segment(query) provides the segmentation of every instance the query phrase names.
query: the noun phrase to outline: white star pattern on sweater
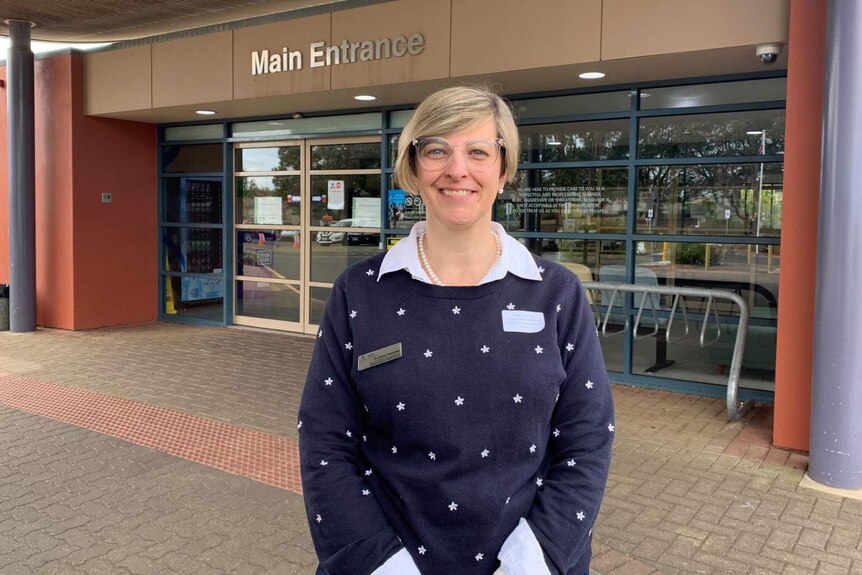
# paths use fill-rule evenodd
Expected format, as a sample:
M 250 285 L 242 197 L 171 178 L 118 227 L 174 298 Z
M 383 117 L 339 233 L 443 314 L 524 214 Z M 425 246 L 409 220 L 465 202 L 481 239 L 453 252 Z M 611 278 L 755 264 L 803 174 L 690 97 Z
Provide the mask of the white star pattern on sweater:
M 356 310 L 351 310 L 349 316 L 351 319 L 357 317 L 358 314 L 357 314 Z
M 461 310 L 458 306 L 456 306 L 451 310 L 454 315 L 459 315 Z
M 540 266 L 538 269 L 538 270 L 540 274 L 545 272 L 546 270 L 542 267 Z
M 365 472 L 365 476 L 369 476 L 373 474 L 373 470 L 369 469 L 368 468 Z
M 406 312 L 407 311 L 402 308 L 399 308 L 399 309 L 396 313 L 398 314 L 396 315 L 403 316 Z
M 507 497 L 505 504 L 506 505 L 508 505 L 511 499 L 511 497 Z
M 554 437 L 559 437 L 560 435 L 560 431 L 558 429 L 554 429 L 553 433 Z
M 304 423 L 300 420 L 297 425 L 297 429 L 300 429 Z
M 481 352 L 484 354 L 489 352 L 490 350 L 490 349 L 487 345 L 483 345 L 482 349 L 481 347 Z
M 534 444 L 532 444 L 529 449 L 530 453 L 535 453 L 537 449 L 537 446 Z
M 453 512 L 457 510 L 458 506 L 458 504 L 453 501 L 449 504 L 448 509 Z
M 428 358 L 432 357 L 433 353 L 431 350 L 427 350 L 426 348 L 426 352 L 423 353 L 424 357 Z
M 586 384 L 585 382 L 585 387 L 588 389 L 593 389 L 595 383 L 590 380 L 587 380 Z
M 585 518 L 585 514 L 583 511 L 579 511 L 576 515 L 576 517 L 579 521 L 583 521 Z
M 329 463 L 325 460 L 321 460 L 320 463 L 321 466 L 327 466 L 328 464 Z
M 367 442 L 367 436 L 363 434 L 362 438 L 363 440 L 363 442 Z
M 333 382 L 333 379 L 331 378 L 327 378 L 324 382 L 326 386 L 331 386 Z
M 368 269 L 365 275 L 372 276 L 376 273 L 375 272 L 373 269 Z
M 537 478 L 536 481 L 537 486 L 540 487 L 543 485 L 543 481 L 541 478 Z
M 560 312 L 561 310 L 561 305 L 559 304 L 557 304 L 556 309 L 557 312 Z
M 462 406 L 464 403 L 464 398 L 463 398 L 459 396 L 459 397 L 456 398 L 455 403 L 458 406 Z
M 321 515 L 317 514 L 315 520 L 317 523 L 321 523 L 322 519 Z
M 478 553 L 475 557 L 475 559 L 477 562 L 482 560 L 484 557 L 483 553 Z
M 575 460 L 573 459 L 571 459 L 567 461 L 567 465 L 570 467 L 574 467 L 576 464 Z
M 370 490 L 366 489 L 363 489 L 362 491 L 362 495 L 365 496 L 371 495 L 370 494 Z
M 542 354 L 543 352 L 543 348 L 540 346 L 536 346 L 535 350 L 536 354 Z
M 571 343 L 567 343 L 566 348 L 567 351 L 573 351 L 574 347 L 575 346 Z
M 393 454 L 397 454 L 398 451 L 396 446 L 393 446 L 391 449 L 391 450 Z
M 353 347 L 352 342 L 347 342 L 345 345 L 345 349 L 350 350 L 352 350 Z
M 420 546 L 417 550 L 420 555 L 424 555 L 427 551 L 425 547 L 424 546 Z
M 322 329 L 320 329 L 318 334 L 318 338 L 322 338 L 323 334 L 323 333 Z
M 488 457 L 490 452 L 489 451 L 488 449 L 484 449 L 481 453 L 481 457 L 484 458 Z
M 433 452 L 429 452 L 428 455 L 429 459 L 433 461 L 436 460 L 436 454 Z
M 509 310 L 514 310 L 516 306 L 512 303 L 511 302 L 505 307 Z
M 402 411 L 406 409 L 406 405 L 402 402 L 399 402 L 396 406 L 396 407 L 398 411 Z
M 614 432 L 615 430 L 615 428 L 613 424 L 611 423 L 609 424 L 608 425 L 608 431 L 610 432 Z
M 513 401 L 516 403 L 521 403 L 522 401 L 522 396 L 518 395 L 520 394 L 515 394 L 517 395 L 513 397 Z
M 346 431 L 346 436 L 350 438 L 352 438 L 352 432 L 349 430 Z

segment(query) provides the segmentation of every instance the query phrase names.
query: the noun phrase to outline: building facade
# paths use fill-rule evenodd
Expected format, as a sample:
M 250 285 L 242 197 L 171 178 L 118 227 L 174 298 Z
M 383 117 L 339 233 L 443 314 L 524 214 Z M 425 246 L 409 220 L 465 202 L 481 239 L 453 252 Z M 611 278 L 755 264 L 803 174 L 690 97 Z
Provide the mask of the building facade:
M 57 54 L 36 61 L 36 212 L 37 315 L 39 326 L 78 329 L 155 320 L 258 327 L 313 334 L 334 279 L 345 267 L 392 245 L 423 217 L 423 204 L 400 190 L 391 177 L 399 135 L 416 102 L 438 87 L 467 83 L 489 85 L 511 101 L 523 142 L 518 176 L 497 201 L 493 217 L 534 252 L 561 263 L 588 280 L 727 289 L 745 298 L 752 312 L 740 396 L 776 404 L 775 443 L 807 450 L 817 213 L 821 110 L 826 3 L 789 1 L 583 0 L 394 0 L 316 8 L 119 45 L 98 52 Z M 690 309 L 691 336 L 623 335 L 603 339 L 606 361 L 616 381 L 709 395 L 725 395 L 735 309 L 712 310 L 723 326 L 716 345 L 700 347 L 696 333 L 706 320 L 704 305 Z M 0 236 L 0 283 L 6 280 L 9 245 Z M 0 202 L 7 198 L 5 148 L 0 156 Z M 5 108 L 0 113 L 1 149 L 6 145 Z M 669 301 L 656 301 L 659 320 L 667 314 Z M 600 80 L 579 77 L 591 71 L 605 74 Z M 10 215 L 0 208 L 0 226 Z

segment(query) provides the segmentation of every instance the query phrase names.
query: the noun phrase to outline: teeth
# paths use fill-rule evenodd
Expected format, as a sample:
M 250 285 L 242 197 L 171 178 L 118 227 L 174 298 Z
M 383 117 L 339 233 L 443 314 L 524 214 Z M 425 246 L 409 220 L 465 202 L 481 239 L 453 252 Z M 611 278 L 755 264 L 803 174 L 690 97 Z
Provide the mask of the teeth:
M 451 196 L 466 196 L 472 193 L 470 190 L 452 190 L 444 189 L 442 191 L 444 195 Z

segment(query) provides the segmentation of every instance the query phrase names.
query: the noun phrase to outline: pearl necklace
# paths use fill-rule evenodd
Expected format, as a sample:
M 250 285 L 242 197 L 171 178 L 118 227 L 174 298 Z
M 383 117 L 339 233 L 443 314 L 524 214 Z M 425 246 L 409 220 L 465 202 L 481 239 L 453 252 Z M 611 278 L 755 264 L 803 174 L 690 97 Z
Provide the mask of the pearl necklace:
M 420 262 L 433 284 L 440 286 L 445 286 L 431 266 L 426 254 L 424 245 L 425 231 L 418 238 L 417 245 Z M 496 247 L 496 255 L 494 260 L 488 269 L 482 277 L 483 278 L 495 268 L 502 256 L 502 247 L 500 238 L 497 232 L 491 231 L 492 235 L 495 241 Z

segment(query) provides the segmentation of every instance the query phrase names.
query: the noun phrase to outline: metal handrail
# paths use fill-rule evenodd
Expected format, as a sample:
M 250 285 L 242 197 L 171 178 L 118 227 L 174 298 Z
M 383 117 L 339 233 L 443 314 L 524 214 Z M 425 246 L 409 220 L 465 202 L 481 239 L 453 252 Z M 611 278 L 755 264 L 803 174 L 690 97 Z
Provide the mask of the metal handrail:
M 674 302 L 667 320 L 666 341 L 670 341 L 671 329 L 675 313 L 680 302 L 685 326 L 685 335 L 672 341 L 678 342 L 688 334 L 685 299 L 687 297 L 707 299 L 707 305 L 699 340 L 700 347 L 705 348 L 717 341 L 721 333 L 719 317 L 715 300 L 728 300 L 736 304 L 740 309 L 739 320 L 729 373 L 727 388 L 727 406 L 728 418 L 732 421 L 738 421 L 753 404 L 751 400 L 743 402 L 738 400 L 738 386 L 748 329 L 750 314 L 748 305 L 739 295 L 725 290 L 621 283 L 615 282 L 581 282 L 585 289 L 593 291 L 593 306 L 599 305 L 596 292 L 606 293 L 611 292 L 611 298 L 604 315 L 603 322 L 600 314 L 597 324 L 602 326 L 602 336 L 609 337 L 625 331 L 629 326 L 628 314 L 623 310 L 625 325 L 620 332 L 607 333 L 607 327 L 617 294 L 628 293 L 637 293 L 644 294 L 637 311 L 637 315 L 632 329 L 635 334 L 639 327 L 645 300 L 649 299 L 655 323 L 652 335 L 658 335 L 658 324 L 657 311 L 651 297 L 652 294 L 674 296 Z M 716 337 L 705 341 L 706 327 L 710 319 L 710 310 L 714 314 L 716 328 Z

